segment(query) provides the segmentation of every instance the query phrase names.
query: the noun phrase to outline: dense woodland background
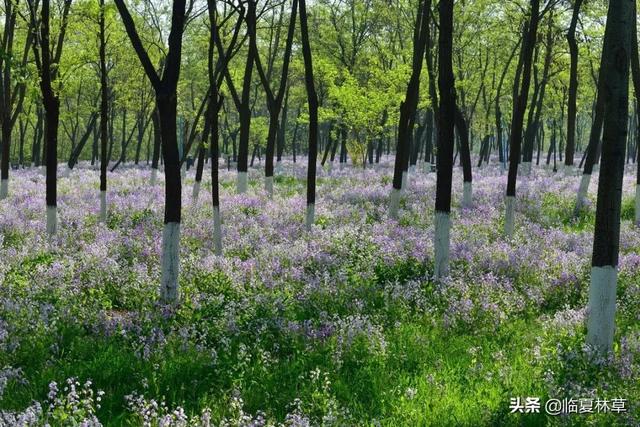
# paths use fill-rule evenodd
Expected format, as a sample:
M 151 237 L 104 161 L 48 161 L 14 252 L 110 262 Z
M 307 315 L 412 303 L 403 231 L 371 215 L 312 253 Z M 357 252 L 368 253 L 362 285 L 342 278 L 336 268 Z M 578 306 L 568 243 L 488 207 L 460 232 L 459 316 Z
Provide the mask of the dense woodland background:
M 394 153 L 399 109 L 412 68 L 413 36 L 417 7 L 413 2 L 361 1 L 318 1 L 308 5 L 310 39 L 319 105 L 319 138 L 321 151 L 337 142 L 340 149 L 328 151 L 343 163 L 345 150 L 355 164 L 374 163 L 381 153 Z M 578 87 L 576 104 L 575 145 L 567 143 L 567 104 L 569 96 L 570 48 L 567 37 L 575 4 L 567 1 L 553 1 L 543 6 L 534 50 L 533 75 L 525 127 L 532 132 L 534 162 L 554 162 L 579 165 L 588 142 L 595 106 L 595 98 L 607 2 L 576 2 L 580 11 L 575 27 Z M 500 153 L 496 127 L 500 122 L 502 142 L 508 139 L 520 47 L 529 11 L 528 2 L 456 1 L 453 41 L 453 62 L 459 109 L 468 123 L 470 150 L 479 152 L 489 137 L 489 153 Z M 72 4 L 54 88 L 60 98 L 59 160 L 73 165 L 79 160 L 99 161 L 98 121 L 100 90 L 98 3 L 78 1 Z M 153 89 L 140 66 L 114 3 L 105 5 L 107 80 L 109 88 L 109 159 L 113 162 L 150 164 L 154 159 L 154 98 Z M 5 43 L 12 42 L 11 56 L 3 55 L 4 92 L 14 95 L 3 103 L 13 121 L 10 163 L 13 167 L 42 164 L 43 111 L 37 69 L 30 46 L 28 2 L 6 2 L 3 10 L 17 13 L 11 41 L 4 18 Z M 190 3 L 183 38 L 181 73 L 177 89 L 180 136 L 194 158 L 206 120 L 205 110 L 209 83 L 207 76 L 209 21 L 205 3 Z M 296 30 L 280 120 L 277 155 L 305 153 L 308 118 L 299 32 Z M 256 44 L 263 71 L 274 92 L 279 84 L 291 5 L 286 2 L 265 2 L 257 5 Z M 437 10 L 433 4 L 429 19 L 431 48 L 425 51 L 427 72 L 422 73 L 411 162 L 429 158 L 434 149 L 433 101 L 429 91 L 429 76 L 437 76 Z M 167 51 L 171 3 L 146 1 L 131 5 L 135 22 L 153 65 L 160 70 Z M 270 120 L 264 87 L 256 69 L 252 69 L 248 93 L 252 116 L 248 156 L 263 158 Z M 239 114 L 225 77 L 220 89 L 223 99 L 220 117 L 221 155 L 236 162 L 238 153 Z M 248 46 L 246 28 L 242 26 L 234 54 L 228 63 L 230 77 L 237 91 L 243 90 Z M 217 1 L 219 26 L 223 45 L 229 44 L 237 18 L 231 6 Z M 61 24 L 62 3 L 53 3 L 51 20 L 53 41 Z M 630 132 L 629 159 L 635 154 L 635 132 Z M 636 112 L 633 108 L 628 119 L 634 127 Z M 550 150 L 555 136 L 557 147 Z

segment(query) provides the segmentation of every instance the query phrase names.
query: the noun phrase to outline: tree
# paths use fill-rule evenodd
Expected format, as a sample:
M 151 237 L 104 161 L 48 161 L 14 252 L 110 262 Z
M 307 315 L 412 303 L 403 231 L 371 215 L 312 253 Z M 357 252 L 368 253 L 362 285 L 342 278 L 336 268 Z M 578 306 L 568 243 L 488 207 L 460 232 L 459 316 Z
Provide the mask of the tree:
M 214 225 L 214 247 L 217 255 L 222 256 L 222 237 L 219 192 L 219 173 L 218 169 L 219 147 L 219 115 L 224 101 L 218 90 L 224 75 L 228 76 L 228 63 L 233 55 L 241 25 L 244 18 L 244 8 L 240 7 L 238 11 L 238 18 L 230 43 L 225 51 L 220 36 L 219 26 L 217 22 L 216 0 L 208 0 L 209 22 L 208 75 L 210 89 L 209 96 L 209 105 L 207 111 L 208 130 L 204 131 L 203 143 L 208 131 L 210 135 L 210 147 L 212 198 Z M 218 50 L 218 60 L 214 68 L 214 48 Z
M 180 163 L 177 136 L 177 85 L 180 73 L 182 38 L 185 26 L 186 0 L 174 0 L 172 6 L 171 27 L 168 39 L 169 47 L 161 76 L 157 73 L 139 36 L 133 19 L 123 0 L 115 0 L 115 2 L 132 45 L 155 92 L 157 110 L 160 127 L 162 151 L 165 168 L 165 206 L 161 261 L 162 267 L 160 298 L 164 303 L 175 303 L 178 298 L 179 252 L 181 212 L 181 186 Z
M 591 177 L 596 160 L 600 143 L 602 132 L 604 117 L 604 106 L 605 98 L 603 85 L 606 79 L 603 75 L 604 68 L 601 63 L 597 84 L 598 88 L 597 91 L 595 104 L 588 146 L 587 146 L 585 159 L 582 176 L 578 191 L 574 214 L 578 215 L 584 206 L 590 184 Z
M 439 7 L 440 29 L 438 46 L 439 50 L 438 63 L 438 86 L 440 102 L 439 106 L 438 133 L 437 177 L 436 186 L 434 253 L 435 263 L 434 274 L 437 279 L 446 276 L 449 270 L 450 222 L 451 195 L 453 164 L 454 136 L 454 124 L 456 109 L 456 98 L 452 56 L 453 32 L 453 0 L 440 0 Z
M 418 6 L 413 39 L 414 43 L 412 62 L 412 73 L 406 89 L 405 99 L 400 106 L 400 116 L 398 126 L 398 134 L 392 190 L 390 196 L 389 217 L 397 219 L 401 191 L 403 187 L 403 178 L 405 165 L 408 161 L 410 140 L 413 131 L 414 119 L 419 96 L 420 78 L 425 50 L 429 36 L 429 17 L 431 5 L 430 0 L 420 0 Z
M 307 16 L 305 0 L 299 0 L 300 6 L 300 27 L 304 62 L 305 78 L 305 83 L 309 113 L 308 149 L 309 153 L 308 158 L 307 185 L 307 204 L 305 222 L 307 229 L 310 230 L 314 222 L 315 213 L 316 183 L 316 167 L 318 147 L 318 99 L 315 87 L 312 60 L 307 21 Z
M 577 23 L 579 18 L 580 8 L 583 0 L 575 0 L 573 10 L 571 21 L 567 35 L 571 61 L 568 99 L 567 118 L 567 136 L 565 158 L 565 166 L 572 167 L 574 161 L 576 117 L 577 111 L 576 105 L 577 101 L 578 77 L 578 46 L 575 35 Z
M 589 296 L 589 312 L 587 326 L 587 343 L 598 350 L 605 352 L 612 350 L 615 326 L 616 292 L 619 249 L 621 204 L 627 134 L 628 112 L 628 96 L 632 27 L 635 23 L 635 0 L 611 0 L 609 4 L 602 55 L 602 75 L 605 79 L 602 88 L 604 92 L 604 116 L 603 141 L 595 224 L 591 277 Z
M 264 71 L 258 51 L 257 46 L 253 47 L 256 53 L 255 60 L 258 73 L 267 97 L 267 107 L 269 111 L 269 127 L 266 145 L 265 162 L 265 189 L 270 196 L 273 194 L 274 153 L 278 130 L 279 118 L 287 86 L 288 73 L 294 35 L 297 7 L 297 0 L 293 0 L 289 25 L 285 47 L 282 69 L 278 90 L 274 93 L 271 87 L 268 74 Z M 257 42 L 255 37 L 249 39 L 253 43 Z
M 631 46 L 631 66 L 635 99 L 636 112 L 640 111 L 640 65 L 637 24 L 634 20 L 632 27 Z M 636 133 L 636 161 L 637 167 L 635 193 L 635 224 L 640 227 L 640 114 L 636 114 L 636 118 L 638 122 L 635 127 Z M 637 15 L 635 8 L 633 16 Z
M 237 192 L 240 194 L 247 192 L 248 180 L 248 157 L 251 121 L 251 107 L 250 102 L 252 74 L 255 61 L 256 51 L 256 45 L 255 41 L 256 33 L 256 2 L 253 0 L 247 0 L 247 12 L 245 17 L 245 21 L 248 28 L 249 45 L 245 65 L 243 80 L 242 92 L 240 96 L 238 94 L 227 66 L 225 69 L 225 75 L 228 88 L 238 111 L 240 128 L 239 134 L 237 173 Z
M 61 15 L 61 22 L 55 49 L 53 53 L 50 41 L 50 0 L 42 0 L 39 25 L 40 29 L 39 39 L 32 45 L 36 64 L 40 77 L 40 85 L 45 113 L 45 120 L 46 176 L 47 234 L 54 235 L 57 231 L 57 167 L 58 133 L 60 110 L 60 99 L 57 91 L 54 87 L 59 74 L 58 66 L 62 53 L 71 4 L 71 0 L 64 0 Z M 29 0 L 29 6 L 31 26 L 34 30 L 38 27 L 37 15 L 38 3 L 34 0 Z
M 522 45 L 521 57 L 522 63 L 522 73 L 521 86 L 518 92 L 514 98 L 514 104 L 510 138 L 510 160 L 505 204 L 506 208 L 505 219 L 505 234 L 511 237 L 514 231 L 516 192 L 516 184 L 518 168 L 518 163 L 520 162 L 524 115 L 526 109 L 531 76 L 531 68 L 535 43 L 537 35 L 537 31 L 539 19 L 539 0 L 530 0 L 530 19 L 527 27 L 527 32 Z
M 105 4 L 104 0 L 99 0 L 100 9 L 99 12 L 99 59 L 100 89 L 100 122 L 99 126 L 100 142 L 100 219 L 103 223 L 106 223 L 107 217 L 107 174 L 108 160 L 107 156 L 108 144 L 108 125 L 109 109 L 108 111 L 109 93 L 106 59 L 105 9 Z
M 0 39 L 0 48 L 4 52 L 0 57 L 0 141 L 2 149 L 0 156 L 0 201 L 8 196 L 11 137 L 18 116 L 22 111 L 23 102 L 25 97 L 26 81 L 24 77 L 29 52 L 33 39 L 33 21 L 27 29 L 21 62 L 16 61 L 11 55 L 14 43 L 18 12 L 18 3 L 11 0 L 5 0 L 5 11 L 6 17 L 3 34 Z M 15 67 L 19 73 L 21 78 L 17 78 L 13 87 L 12 72 Z M 5 60 L 5 51 L 7 54 Z
M 471 207 L 473 203 L 472 194 L 472 169 L 469 142 L 469 128 L 462 112 L 456 104 L 454 119 L 455 127 L 458 133 L 460 144 L 460 153 L 463 169 L 463 193 L 462 206 L 466 208 Z

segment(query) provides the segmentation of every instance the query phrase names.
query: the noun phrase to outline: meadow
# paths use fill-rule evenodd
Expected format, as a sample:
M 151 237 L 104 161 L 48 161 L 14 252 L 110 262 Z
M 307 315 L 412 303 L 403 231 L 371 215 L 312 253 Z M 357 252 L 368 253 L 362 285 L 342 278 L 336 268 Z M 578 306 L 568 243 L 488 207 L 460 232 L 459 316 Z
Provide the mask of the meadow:
M 595 186 L 583 211 L 573 215 L 579 176 L 538 168 L 519 179 L 515 236 L 507 238 L 503 235 L 505 171 L 496 163 L 474 170 L 473 207 L 461 209 L 462 172 L 454 169 L 450 278 L 433 280 L 433 231 L 435 175 L 420 167 L 410 175 L 408 189 L 402 194 L 398 221 L 387 218 L 393 159 L 367 169 L 352 167 L 319 171 L 315 224 L 309 232 L 304 227 L 306 161 L 297 162 L 285 161 L 282 172 L 275 177 L 273 198 L 266 197 L 260 170 L 251 169 L 248 194 L 235 195 L 235 172 L 220 171 L 223 257 L 214 256 L 212 210 L 208 167 L 198 201 L 192 200 L 193 169 L 188 172 L 182 188 L 183 201 L 179 305 L 162 307 L 158 302 L 164 187 L 163 175 L 151 186 L 149 169 L 124 166 L 109 175 L 109 212 L 106 224 L 99 223 L 98 172 L 83 162 L 58 183 L 59 232 L 50 238 L 45 231 L 44 175 L 33 168 L 13 172 L 11 195 L 0 206 L 0 425 L 105 426 L 322 426 L 640 425 L 640 228 L 633 225 L 633 171 L 629 169 L 624 183 L 614 352 L 605 359 L 585 348 L 585 318 L 593 237 Z M 555 399 L 626 399 L 624 410 L 554 416 L 545 413 L 544 401 Z M 511 398 L 539 397 L 544 407 L 537 413 L 511 413 Z

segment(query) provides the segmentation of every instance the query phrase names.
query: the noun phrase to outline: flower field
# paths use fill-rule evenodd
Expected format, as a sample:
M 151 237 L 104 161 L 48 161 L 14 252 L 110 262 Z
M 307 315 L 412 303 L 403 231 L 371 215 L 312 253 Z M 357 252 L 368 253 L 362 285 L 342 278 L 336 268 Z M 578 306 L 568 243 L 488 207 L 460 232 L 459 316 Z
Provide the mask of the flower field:
M 418 168 L 402 196 L 398 222 L 387 217 L 393 165 L 389 159 L 372 169 L 348 167 L 319 172 L 315 224 L 310 232 L 304 228 L 306 161 L 297 163 L 285 162 L 282 173 L 275 178 L 273 199 L 267 198 L 260 169 L 251 170 L 249 193 L 235 195 L 235 172 L 220 171 L 223 257 L 214 256 L 212 210 L 208 167 L 198 201 L 192 200 L 193 168 L 184 180 L 180 257 L 179 305 L 158 306 L 164 190 L 163 176 L 151 187 L 149 169 L 123 167 L 109 175 L 107 224 L 99 223 L 98 172 L 84 163 L 58 182 L 59 232 L 50 240 L 45 231 L 44 176 L 36 169 L 14 171 L 10 196 L 0 204 L 0 425 L 228 426 L 405 425 L 640 425 L 640 228 L 633 225 L 633 170 L 626 174 L 622 206 L 615 352 L 604 360 L 584 347 L 597 174 L 593 182 L 587 208 L 575 217 L 573 208 L 580 177 L 539 168 L 519 180 L 515 236 L 509 240 L 503 236 L 505 173 L 498 164 L 474 170 L 473 208 L 461 209 L 462 171 L 454 170 L 450 278 L 432 281 L 435 175 Z M 612 410 L 568 416 L 550 416 L 543 411 L 511 414 L 510 401 L 517 397 L 547 399 L 626 399 L 624 411 Z

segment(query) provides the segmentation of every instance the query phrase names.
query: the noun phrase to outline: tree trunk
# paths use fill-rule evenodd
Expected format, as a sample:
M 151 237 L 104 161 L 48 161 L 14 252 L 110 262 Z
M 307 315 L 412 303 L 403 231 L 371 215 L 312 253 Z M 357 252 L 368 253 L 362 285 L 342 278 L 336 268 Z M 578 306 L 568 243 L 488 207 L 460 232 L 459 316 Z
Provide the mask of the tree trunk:
M 636 226 L 640 227 L 640 60 L 638 50 L 638 33 L 636 24 L 634 20 L 632 27 L 631 46 L 631 67 L 633 79 L 633 84 L 635 96 L 635 115 L 636 119 L 635 128 L 635 155 L 634 160 L 637 166 L 635 193 L 635 222 Z M 637 13 L 634 8 L 634 17 Z
M 472 205 L 472 168 L 470 155 L 469 138 L 469 130 L 465 118 L 460 110 L 456 105 L 455 112 L 455 124 L 460 140 L 460 153 L 463 170 L 463 192 L 462 207 L 466 208 L 470 208 Z
M 161 135 L 159 117 L 159 113 L 156 105 L 152 114 L 153 132 L 153 150 L 151 170 L 151 186 L 155 185 L 159 162 L 160 153 L 162 138 L 161 140 Z
M 105 9 L 105 0 L 100 0 L 100 11 L 99 22 L 100 30 L 99 34 L 100 42 L 99 50 L 100 70 L 100 122 L 99 126 L 100 132 L 100 196 L 100 221 L 106 224 L 107 216 L 107 171 L 109 159 L 108 158 L 108 142 L 109 138 L 108 131 L 109 109 L 109 92 L 107 71 L 106 58 Z
M 599 182 L 595 224 L 587 329 L 587 343 L 601 352 L 609 352 L 613 345 L 616 298 L 617 272 L 619 249 L 621 203 L 624 168 L 625 144 L 627 136 L 629 70 L 632 27 L 635 23 L 635 2 L 631 0 L 610 0 L 601 63 L 602 74 L 606 79 L 603 84 L 605 99 L 602 162 L 599 178 Z
M 318 99 L 315 87 L 314 80 L 312 58 L 307 23 L 306 0 L 300 0 L 300 29 L 304 62 L 305 76 L 305 82 L 309 112 L 308 150 L 307 191 L 307 206 L 305 218 L 305 223 L 307 230 L 310 230 L 315 220 L 316 179 L 316 167 L 318 147 Z
M 514 112 L 512 122 L 510 137 L 510 159 L 507 188 L 505 203 L 506 207 L 505 220 L 505 234 L 510 237 L 514 232 L 516 184 L 518 168 L 518 164 L 520 160 L 524 114 L 526 109 L 531 76 L 531 69 L 534 47 L 536 39 L 539 16 L 539 0 L 531 0 L 531 16 L 526 35 L 522 45 L 522 76 L 521 87 L 517 97 L 514 101 Z
M 396 148 L 396 156 L 394 164 L 394 170 L 393 183 L 390 196 L 389 216 L 394 219 L 398 218 L 400 195 L 403 188 L 403 182 L 406 182 L 406 173 L 409 158 L 410 140 L 413 128 L 415 114 L 419 97 L 420 78 L 427 42 L 430 38 L 429 29 L 429 20 L 431 5 L 431 0 L 419 1 L 413 37 L 414 45 L 412 63 L 412 73 L 406 89 L 404 101 L 400 104 L 400 114 L 397 130 L 398 137 Z
M 452 58 L 453 30 L 453 0 L 440 0 L 439 6 L 440 28 L 438 48 L 439 52 L 438 62 L 439 66 L 438 85 L 440 99 L 438 125 L 438 146 L 435 214 L 434 259 L 435 257 L 434 276 L 438 279 L 448 275 L 449 271 L 450 219 L 454 140 L 454 122 L 456 111 L 456 99 Z
M 137 33 L 134 22 L 123 0 L 114 0 L 134 49 L 154 89 L 160 127 L 162 152 L 165 166 L 165 207 L 161 262 L 161 275 L 160 298 L 163 303 L 175 303 L 178 299 L 179 253 L 181 210 L 181 185 L 180 162 L 177 137 L 177 87 L 179 79 L 182 45 L 182 36 L 184 31 L 186 0 L 174 0 L 172 4 L 171 28 L 168 39 L 169 47 L 162 76 L 158 75 Z
M 567 115 L 567 135 L 565 159 L 565 165 L 569 167 L 573 166 L 574 161 L 577 106 L 578 72 L 578 46 L 575 35 L 582 0 L 575 0 L 571 21 L 567 35 L 567 40 L 569 45 L 570 59 L 570 72 Z

